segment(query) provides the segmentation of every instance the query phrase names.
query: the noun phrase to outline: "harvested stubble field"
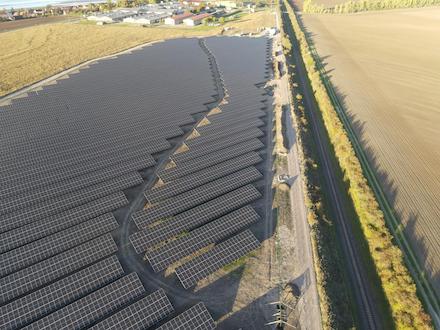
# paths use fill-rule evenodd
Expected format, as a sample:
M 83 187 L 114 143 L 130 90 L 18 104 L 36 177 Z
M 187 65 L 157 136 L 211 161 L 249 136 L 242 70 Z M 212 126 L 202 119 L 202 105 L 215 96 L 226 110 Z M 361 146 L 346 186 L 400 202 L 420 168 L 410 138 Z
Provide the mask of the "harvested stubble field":
M 347 111 L 352 116 L 356 131 L 369 154 L 370 160 L 375 166 L 389 200 L 393 205 L 420 261 L 437 292 L 440 293 L 440 209 L 439 201 L 440 191 L 440 107 L 440 25 L 440 9 L 422 9 L 400 10 L 349 15 L 303 15 L 303 20 L 325 65 L 333 84 L 338 91 Z
M 179 28 L 159 27 L 147 28 L 116 25 L 100 26 L 88 24 L 49 24 L 37 26 L 1 33 L 0 38 L 1 49 L 0 54 L 0 96 L 7 94 L 88 60 L 119 52 L 143 43 L 174 38 L 217 35 L 222 32 L 223 26 L 213 27 L 202 26 L 194 28 Z M 234 31 L 246 33 L 253 32 L 264 26 L 274 26 L 274 16 L 271 11 L 266 10 L 245 15 L 236 21 L 226 23 L 225 26 L 232 27 Z
M 33 26 L 54 23 L 58 23 L 78 20 L 79 18 L 75 17 L 63 16 L 54 16 L 52 17 L 42 17 L 27 19 L 15 20 L 17 21 L 0 22 L 0 32 L 5 32 Z

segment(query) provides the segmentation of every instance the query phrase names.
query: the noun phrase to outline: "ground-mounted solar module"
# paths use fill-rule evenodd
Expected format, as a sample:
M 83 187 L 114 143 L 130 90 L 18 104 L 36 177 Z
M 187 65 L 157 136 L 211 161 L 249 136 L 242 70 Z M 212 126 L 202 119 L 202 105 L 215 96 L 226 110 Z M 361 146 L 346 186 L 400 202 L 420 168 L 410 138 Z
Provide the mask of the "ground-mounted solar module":
M 2 329 L 10 330 L 19 328 L 60 308 L 85 295 L 105 285 L 122 276 L 124 272 L 116 256 L 112 256 L 94 264 L 62 279 L 0 307 L 0 324 Z
M 198 158 L 202 156 L 233 145 L 255 138 L 261 137 L 265 134 L 259 129 L 257 128 L 253 128 L 228 137 L 223 139 L 219 139 L 210 143 L 196 146 L 191 146 L 187 151 L 175 154 L 170 157 L 177 165 L 177 166 L 186 161 L 193 159 Z
M 85 221 L 96 217 L 113 218 L 113 214 L 105 213 L 127 205 L 128 201 L 125 195 L 121 192 L 117 192 L 112 194 L 82 205 L 68 210 L 64 212 L 29 224 L 0 234 L 0 253 L 8 251 L 25 244 L 75 225 Z
M 134 220 L 138 228 L 143 228 L 157 220 L 177 214 L 195 206 L 233 190 L 239 187 L 255 181 L 261 178 L 262 174 L 254 167 L 249 167 L 218 179 L 189 191 L 160 202 L 159 206 L 154 206 L 148 209 L 137 212 L 133 217 Z
M 48 185 L 40 188 L 28 186 L 31 191 L 15 196 L 2 197 L 3 200 L 0 204 L 1 214 L 6 214 L 21 208 L 36 204 L 45 200 L 76 191 L 106 181 L 110 177 L 121 175 L 146 168 L 147 162 L 144 158 L 138 161 L 134 161 L 128 165 L 113 167 L 90 173 L 70 179 L 63 178 L 63 181 Z M 12 188 L 9 192 L 17 194 L 22 190 L 18 188 L 15 192 Z
M 138 254 L 146 252 L 155 271 L 162 270 L 171 263 L 208 245 L 217 244 L 210 252 L 219 250 L 230 236 L 236 234 L 258 220 L 258 216 L 249 204 L 261 197 L 261 193 L 251 184 L 263 176 L 253 166 L 262 161 L 263 135 L 272 98 L 263 91 L 265 57 L 257 54 L 245 64 L 238 64 L 222 47 L 229 48 L 223 41 L 188 39 L 166 42 L 106 61 L 101 61 L 69 77 L 0 108 L 0 247 L 0 328 L 12 329 L 25 326 L 29 329 L 44 329 L 83 328 L 142 329 L 154 325 L 174 310 L 162 289 L 147 296 L 136 274 L 126 276 L 115 254 L 119 243 L 125 241 L 126 230 L 119 230 L 112 211 L 127 205 L 141 189 L 122 191 L 144 182 L 138 171 L 148 168 L 142 175 L 156 174 L 151 167 L 159 164 L 169 153 L 157 154 L 183 143 L 190 149 L 180 148 L 181 153 L 170 156 L 178 166 L 160 170 L 155 178 L 161 178 L 164 185 L 145 193 L 148 201 L 155 204 L 145 213 L 155 213 L 154 227 L 148 225 L 128 237 Z M 204 306 L 197 305 L 166 324 L 163 329 L 213 329 L 215 324 Z M 212 42 L 220 53 L 225 67 L 217 67 L 216 54 L 211 49 Z M 124 217 L 129 207 L 114 213 L 121 222 Z M 133 268 L 131 264 L 120 259 L 127 273 Z M 232 176 L 249 170 L 247 179 Z M 194 133 L 187 140 L 183 139 L 192 129 Z M 224 95 L 227 102 L 216 104 Z M 209 112 L 211 106 L 221 108 Z M 183 302 L 176 302 L 180 311 Z M 194 127 L 203 115 L 202 123 Z M 256 48 L 251 41 L 252 54 Z
M 266 116 L 268 114 L 264 111 L 260 110 L 256 110 L 249 113 L 242 113 L 236 114 L 232 113 L 222 114 L 216 114 L 208 117 L 210 124 L 202 126 L 197 127 L 197 129 L 201 134 L 208 131 L 212 132 L 216 132 L 220 133 L 219 130 L 226 129 L 229 127 L 234 127 L 234 125 L 242 125 L 248 122 L 254 121 Z
M 153 203 L 166 198 L 171 197 L 199 186 L 239 170 L 258 163 L 262 161 L 262 159 L 256 152 L 251 152 L 226 161 L 181 178 L 175 180 L 170 183 L 161 186 L 157 188 L 146 191 L 144 194 L 148 202 Z
M 28 181 L 16 181 L 15 186 L 5 187 L 0 191 L 0 196 L 5 199 L 4 207 L 12 208 L 16 203 L 11 200 L 15 200 L 23 205 L 26 197 L 32 200 L 38 198 L 37 202 L 54 196 L 68 193 L 85 187 L 103 182 L 111 178 L 147 168 L 156 164 L 150 154 L 145 156 L 141 155 L 137 155 L 133 158 L 128 159 L 126 164 L 125 162 L 114 164 L 104 164 L 105 167 L 98 169 L 94 168 L 86 173 L 76 173 L 75 168 L 65 167 L 51 173 L 46 178 L 44 173 L 31 173 Z
M 141 253 L 163 241 L 164 240 L 177 235 L 186 230 L 190 230 L 222 216 L 232 211 L 252 202 L 261 197 L 259 192 L 253 185 L 247 185 L 242 187 L 182 213 L 164 222 L 159 224 L 153 228 L 137 232 L 130 236 L 130 241 L 137 253 Z
M 85 266 L 92 264 L 102 258 L 117 252 L 117 247 L 113 239 L 110 234 L 107 234 L 59 254 L 33 265 L 18 271 L 0 279 L 0 303 L 4 303 L 10 300 L 53 281 L 60 277 L 70 273 Z
M 163 325 L 158 328 L 158 330 L 211 330 L 216 328 L 216 325 L 212 317 L 206 307 L 203 303 L 199 303 L 188 309 Z
M 73 329 L 86 328 L 101 318 L 112 313 L 119 308 L 126 305 L 142 295 L 145 291 L 136 273 L 132 273 L 112 283 L 60 309 L 37 321 L 32 323 L 23 329 L 33 329 L 37 330 L 48 329 Z
M 220 127 L 214 123 L 211 123 L 211 125 L 206 126 L 196 129 L 198 136 L 190 139 L 185 140 L 185 144 L 189 147 L 198 145 L 206 143 L 228 135 L 236 133 L 249 128 L 256 127 L 260 127 L 266 124 L 260 119 L 255 119 L 251 120 L 247 120 L 243 122 L 236 122 L 231 124 L 224 127 Z
M 95 325 L 90 329 L 97 330 L 112 330 L 110 329 L 118 330 L 122 329 L 127 330 L 138 330 L 145 329 L 150 327 L 174 311 L 174 309 L 171 304 L 163 289 L 160 289 L 143 298 Z
M 0 254 L 0 277 L 11 273 L 17 270 L 38 262 L 73 247 L 118 228 L 118 223 L 114 217 L 102 217 L 100 218 L 95 218 L 59 232 L 45 237 L 41 239 L 2 254 Z
M 33 173 L 55 171 L 61 168 L 69 166 L 77 168 L 78 173 L 81 165 L 85 166 L 84 163 L 96 163 L 95 168 L 103 167 L 102 159 L 106 159 L 108 164 L 116 164 L 122 160 L 129 158 L 135 158 L 135 156 L 142 156 L 145 158 L 150 154 L 162 151 L 170 148 L 169 142 L 163 139 L 154 141 L 146 141 L 142 139 L 137 139 L 134 141 L 123 141 L 116 145 L 112 144 L 105 148 L 98 143 L 88 147 L 91 149 L 87 151 L 86 147 L 68 152 L 65 150 L 56 154 L 46 154 L 47 150 L 42 151 L 43 154 L 37 152 L 33 155 L 27 154 L 28 158 L 20 159 L 12 159 L 15 161 L 5 162 L 0 172 L 0 177 L 7 179 L 9 177 L 15 180 L 19 180 L 22 175 L 28 177 Z M 147 164 L 151 162 L 147 157 Z
M 76 162 L 77 156 L 86 159 L 94 158 L 96 154 L 100 156 L 123 149 L 138 149 L 140 144 L 144 145 L 146 152 L 154 153 L 169 148 L 169 144 L 165 139 L 181 135 L 184 133 L 180 127 L 174 126 L 169 126 L 165 127 L 161 127 L 159 132 L 150 131 L 147 135 L 141 130 L 123 134 L 127 131 L 124 131 L 119 135 L 108 136 L 105 141 L 94 141 L 87 140 L 80 143 L 69 140 L 65 140 L 57 146 L 51 145 L 50 147 L 40 143 L 31 143 L 16 146 L 17 149 L 11 150 L 11 154 L 4 154 L 1 158 L 4 162 L 5 166 L 0 171 L 2 173 L 12 170 L 12 167 L 20 169 L 31 164 L 31 162 L 38 164 L 50 163 L 57 164 L 61 162 L 68 164 Z M 33 156 L 29 158 L 29 153 Z M 132 129 L 136 127 L 128 127 Z M 142 124 L 138 123 L 139 127 Z
M 21 193 L 39 187 L 43 187 L 58 182 L 62 181 L 99 170 L 109 172 L 108 174 L 116 177 L 121 174 L 120 169 L 126 167 L 128 167 L 123 162 L 142 162 L 142 168 L 146 168 L 154 165 L 155 161 L 150 154 L 143 155 L 137 152 L 131 157 L 124 157 L 122 153 L 119 153 L 117 157 L 110 159 L 105 159 L 101 158 L 95 161 L 81 163 L 76 166 L 64 167 L 54 170 L 49 169 L 45 171 L 27 173 L 23 173 L 15 178 L 10 177 L 1 190 L 0 193 L 8 195 Z M 110 171 L 117 171 L 114 174 Z M 115 166 L 116 170 L 111 169 Z M 15 186 L 17 190 L 13 190 Z M 122 172 L 127 172 L 126 170 Z
M 161 170 L 159 170 L 157 174 L 163 181 L 167 182 L 189 174 L 193 173 L 202 169 L 236 157 L 252 151 L 258 150 L 264 147 L 264 144 L 257 138 L 243 142 L 201 157 L 199 159 L 188 161 L 173 168 Z
M 175 272 L 180 281 L 185 289 L 191 288 L 192 286 L 196 285 L 198 281 L 206 277 L 214 272 L 254 250 L 258 248 L 260 244 L 251 231 L 247 230 L 219 244 L 211 250 L 197 257 L 177 268 Z
M 246 206 L 209 223 L 190 232 L 182 237 L 156 249 L 147 252 L 146 256 L 154 271 L 157 272 L 164 270 L 173 263 L 186 256 L 190 255 L 198 250 L 211 244 L 220 241 L 237 232 L 247 227 L 259 219 L 258 215 L 251 206 Z
M 96 185 L 65 195 L 53 199 L 27 208 L 18 210 L 14 212 L 3 215 L 0 221 L 0 232 L 6 231 L 43 218 L 49 216 L 59 213 L 71 208 L 99 198 L 117 191 L 129 188 L 137 185 L 143 182 L 143 180 L 139 173 L 135 172 L 136 173 L 130 173 Z

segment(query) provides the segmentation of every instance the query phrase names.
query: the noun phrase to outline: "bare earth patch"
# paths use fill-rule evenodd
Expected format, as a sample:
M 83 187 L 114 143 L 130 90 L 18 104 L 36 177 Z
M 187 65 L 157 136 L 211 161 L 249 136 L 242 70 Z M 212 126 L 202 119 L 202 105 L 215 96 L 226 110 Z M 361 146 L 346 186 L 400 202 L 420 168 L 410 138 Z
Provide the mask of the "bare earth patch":
M 440 8 L 425 8 L 347 15 L 303 15 L 306 27 L 313 37 L 317 49 L 348 112 L 352 116 L 357 132 L 369 154 L 370 160 L 376 167 L 386 193 L 402 222 L 402 228 L 410 239 L 421 263 L 425 265 L 426 271 L 438 293 L 440 293 L 440 209 L 438 201 L 440 194 L 440 92 L 440 17 Z

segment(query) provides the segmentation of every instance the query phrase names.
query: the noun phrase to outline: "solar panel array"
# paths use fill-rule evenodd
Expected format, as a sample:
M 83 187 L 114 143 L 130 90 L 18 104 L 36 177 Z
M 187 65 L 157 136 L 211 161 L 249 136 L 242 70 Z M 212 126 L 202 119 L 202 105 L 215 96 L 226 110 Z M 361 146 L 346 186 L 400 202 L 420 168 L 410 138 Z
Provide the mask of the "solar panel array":
M 115 255 L 118 249 L 115 239 L 119 232 L 119 225 L 112 212 L 129 204 L 124 190 L 144 183 L 139 171 L 156 166 L 155 154 L 172 148 L 169 139 L 181 136 L 186 132 L 181 126 L 195 124 L 195 114 L 208 111 L 206 104 L 215 101 L 216 83 L 212 77 L 209 59 L 199 45 L 198 38 L 165 42 L 110 60 L 100 61 L 36 92 L 30 92 L 27 97 L 13 100 L 10 105 L 0 106 L 0 284 L 0 328 L 15 329 L 24 326 L 31 329 L 83 327 L 101 321 L 103 325 L 115 319 L 111 314 L 128 316 L 122 328 L 127 328 L 135 320 L 144 326 L 146 320 L 151 325 L 174 310 L 162 290 L 144 298 L 144 289 L 135 274 L 123 277 L 124 272 Z M 132 305 L 128 305 L 138 298 L 142 299 Z M 151 312 L 149 318 L 144 315 L 147 310 Z M 139 312 L 138 319 L 130 315 Z
M 143 176 L 152 173 L 161 182 L 144 193 L 150 205 L 132 216 L 139 230 L 128 238 L 137 253 L 145 253 L 154 271 L 158 272 L 208 246 L 210 250 L 177 268 L 176 273 L 186 288 L 259 244 L 247 229 L 261 218 L 251 205 L 262 196 L 257 184 L 263 180 L 266 136 L 271 100 L 256 84 L 266 81 L 264 46 L 266 39 L 210 38 L 206 40 L 188 39 L 169 41 L 109 60 L 98 62 L 36 92 L 30 92 L 27 97 L 13 100 L 10 105 L 0 106 L 0 285 L 0 329 L 75 329 L 92 327 L 96 329 L 143 329 L 152 326 L 175 311 L 163 289 L 147 294 L 137 274 L 130 273 L 131 265 L 117 258 L 118 246 L 126 232 L 121 230 L 113 212 L 128 205 L 127 189 L 143 184 Z M 160 329 L 214 329 L 215 323 L 204 305 L 198 304 L 164 324 Z M 156 168 L 157 154 L 169 150 L 176 145 L 186 146 L 168 157 L 175 166 Z M 224 48 L 231 49 L 242 42 L 240 49 L 251 54 L 249 61 L 240 65 Z M 225 96 L 226 100 L 208 115 L 209 105 Z M 226 255 L 232 246 L 235 254 Z M 198 271 L 203 263 L 205 272 Z M 130 197 L 140 189 L 130 191 Z M 191 136 L 183 135 L 193 129 Z
M 174 309 L 171 304 L 163 289 L 159 289 L 151 294 L 107 318 L 91 328 L 95 330 L 109 330 L 113 329 L 117 330 L 122 329 L 126 330 L 145 329 L 153 325 L 174 311 Z
M 87 327 L 101 318 L 108 315 L 142 295 L 145 291 L 136 273 L 132 273 L 112 283 L 60 309 L 37 321 L 32 323 L 23 329 L 33 329 L 37 330 L 48 329 L 78 329 Z
M 259 247 L 260 243 L 250 231 L 247 230 L 226 241 L 219 244 L 209 251 L 195 258 L 176 269 L 176 274 L 184 287 L 187 289 L 195 285 L 199 281 L 222 267 L 238 259 Z
M 252 57 L 252 50 L 265 47 L 267 43 L 265 39 L 244 41 L 249 47 L 251 60 L 245 64 L 235 59 L 226 51 L 232 45 L 236 45 L 242 51 L 241 38 L 210 38 L 200 44 L 212 61 L 213 72 L 221 75 L 217 80 L 218 89 L 224 88 L 225 101 L 212 111 L 200 119 L 195 128 L 177 151 L 169 157 L 170 166 L 165 166 L 157 170 L 158 184 L 144 192 L 147 203 L 145 208 L 133 214 L 132 219 L 140 231 L 130 234 L 130 240 L 137 253 L 146 253 L 146 258 L 155 272 L 163 271 L 182 260 L 203 260 L 204 273 L 197 270 L 198 265 L 194 265 L 194 274 L 190 273 L 193 268 L 186 269 L 190 264 L 185 264 L 177 268 L 176 272 L 185 288 L 189 288 L 199 280 L 250 251 L 258 247 L 258 240 L 248 231 L 240 232 L 246 229 L 258 220 L 259 216 L 250 204 L 262 196 L 255 184 L 263 178 L 266 136 L 267 114 L 272 103 L 271 97 L 256 85 L 267 80 L 267 60 L 265 52 Z M 209 248 L 214 245 L 210 252 L 193 259 L 203 249 Z M 227 255 L 231 250 L 228 244 L 236 248 L 236 253 Z
M 202 303 L 198 303 L 158 328 L 158 330 L 211 330 L 216 328 L 216 325 L 205 305 Z
M 92 291 L 122 276 L 124 272 L 116 256 L 112 256 L 49 285 L 11 302 L 8 304 L 0 307 L 0 323 L 3 329 L 14 329 L 25 325 L 58 309 Z
M 184 211 L 235 189 L 239 187 L 252 182 L 261 178 L 262 174 L 254 167 L 249 167 L 239 171 L 223 177 L 189 191 L 163 201 L 158 205 L 145 210 L 141 210 L 132 216 L 138 228 L 142 229 L 153 222 L 162 218 L 168 217 Z
M 178 194 L 189 190 L 219 178 L 225 175 L 252 165 L 256 165 L 262 161 L 262 159 L 256 152 L 251 152 L 221 163 L 220 163 L 196 173 L 175 180 L 171 183 L 152 190 L 148 190 L 145 194 L 146 199 L 151 203 L 154 203 L 163 199 L 174 196 Z
M 181 233 L 195 228 L 224 215 L 240 207 L 250 203 L 261 197 L 260 193 L 256 188 L 251 185 L 247 185 L 231 192 L 179 214 L 172 218 L 160 223 L 152 228 L 146 229 L 142 231 L 136 232 L 130 236 L 130 240 L 137 253 L 141 253 L 165 240 Z
M 165 269 L 174 262 L 212 243 L 215 243 L 245 228 L 258 220 L 260 216 L 249 206 L 244 207 L 215 220 L 192 231 L 188 234 L 171 242 L 163 247 L 147 252 L 146 255 L 154 270 L 157 272 Z

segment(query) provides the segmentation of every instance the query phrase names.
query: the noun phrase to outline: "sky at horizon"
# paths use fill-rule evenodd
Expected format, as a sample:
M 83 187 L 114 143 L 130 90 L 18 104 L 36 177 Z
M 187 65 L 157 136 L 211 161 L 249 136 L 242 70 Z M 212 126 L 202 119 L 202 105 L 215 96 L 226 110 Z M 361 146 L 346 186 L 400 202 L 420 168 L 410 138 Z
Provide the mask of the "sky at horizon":
M 103 2 L 104 0 L 98 1 L 100 0 L 0 0 L 0 9 L 23 8 L 44 7 L 48 5 L 52 5 L 64 3 L 90 3 Z

